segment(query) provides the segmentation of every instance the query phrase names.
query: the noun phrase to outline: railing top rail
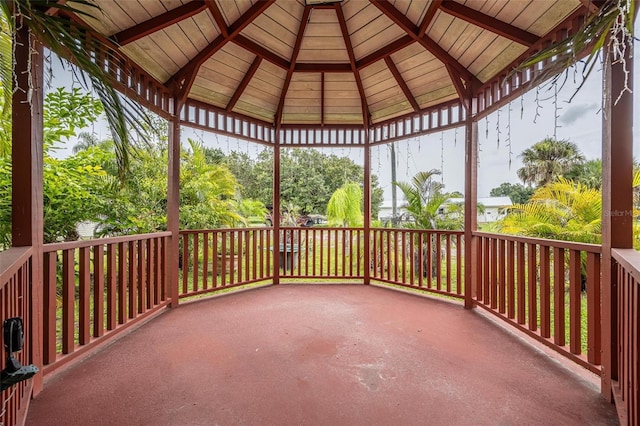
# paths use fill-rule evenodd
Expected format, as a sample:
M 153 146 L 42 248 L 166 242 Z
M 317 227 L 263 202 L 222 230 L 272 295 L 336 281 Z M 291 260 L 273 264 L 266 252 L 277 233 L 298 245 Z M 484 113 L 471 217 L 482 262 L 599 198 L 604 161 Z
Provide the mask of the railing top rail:
M 4 287 L 10 278 L 28 259 L 33 253 L 33 247 L 29 246 L 24 247 L 13 247 L 1 252 L 0 253 L 0 288 Z
M 64 250 L 108 244 L 113 244 L 133 241 L 146 240 L 171 236 L 171 232 L 165 231 L 153 233 L 139 234 L 96 239 L 77 241 L 63 242 L 44 244 L 44 253 L 54 252 L 60 250 Z
M 464 231 L 460 230 L 451 230 L 429 229 L 405 228 L 385 228 L 373 227 L 370 229 L 377 231 L 405 232 L 429 233 L 447 235 L 445 234 L 454 235 L 464 235 Z
M 264 226 L 254 227 L 230 228 L 223 228 L 201 229 L 196 229 L 180 230 L 179 235 L 188 234 L 213 233 L 214 232 L 234 232 L 243 231 L 262 230 L 269 229 L 272 227 Z
M 626 249 L 612 248 L 612 256 L 615 260 L 617 262 L 624 267 L 624 269 L 630 273 L 636 282 L 640 282 L 640 252 L 634 249 Z
M 475 231 L 477 232 L 473 232 L 473 236 L 500 239 L 517 242 L 538 244 L 542 246 L 563 248 L 566 249 L 582 251 L 601 254 L 601 245 L 560 240 L 555 240 L 531 237 L 502 234 L 483 232 Z

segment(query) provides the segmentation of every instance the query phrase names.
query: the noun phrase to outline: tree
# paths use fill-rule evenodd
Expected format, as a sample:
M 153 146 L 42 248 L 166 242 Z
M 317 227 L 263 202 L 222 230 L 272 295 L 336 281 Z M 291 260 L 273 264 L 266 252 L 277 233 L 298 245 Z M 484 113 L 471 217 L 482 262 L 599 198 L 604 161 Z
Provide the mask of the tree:
M 499 230 L 504 233 L 551 239 L 591 243 L 600 243 L 602 204 L 600 191 L 564 178 L 559 179 L 536 190 L 528 203 L 512 205 L 507 215 L 497 225 Z
M 281 157 L 281 204 L 292 204 L 300 208 L 302 213 L 325 213 L 331 195 L 346 182 L 363 182 L 364 173 L 363 168 L 355 163 L 350 158 L 324 154 L 318 150 L 308 149 L 282 150 Z M 271 150 L 264 150 L 259 154 L 257 159 L 251 159 L 247 154 L 233 152 L 227 155 L 224 161 L 243 187 L 242 192 L 244 197 L 256 199 L 261 201 L 268 205 L 272 204 L 273 172 L 273 154 Z M 379 186 L 377 177 L 372 175 L 372 214 L 376 216 L 383 201 L 383 191 Z
M 595 160 L 590 160 L 580 164 L 574 165 L 565 176 L 566 178 L 582 184 L 590 188 L 596 189 L 600 189 L 602 184 L 602 162 L 599 158 Z
M 411 183 L 401 182 L 393 183 L 402 191 L 407 203 L 405 208 L 415 221 L 412 227 L 423 229 L 460 229 L 462 225 L 462 217 L 459 206 L 453 205 L 445 212 L 444 203 L 450 198 L 448 193 L 443 192 L 444 188 L 443 184 L 434 178 L 442 173 L 438 170 L 434 170 L 418 172 L 413 178 Z
M 343 185 L 332 194 L 327 207 L 327 217 L 330 226 L 342 226 L 353 227 L 362 226 L 363 220 L 362 206 L 363 196 L 362 191 L 359 184 L 352 182 L 348 182 Z
M 79 222 L 97 219 L 101 209 L 101 200 L 107 185 L 106 172 L 102 167 L 101 160 L 87 155 L 73 156 L 63 160 L 52 157 L 51 152 L 58 148 L 61 142 L 75 136 L 77 130 L 96 119 L 103 110 L 99 101 L 90 95 L 84 94 L 77 88 L 71 91 L 59 88 L 48 93 L 44 98 L 43 121 L 44 132 L 43 149 L 43 200 L 44 222 L 44 242 L 48 243 L 60 240 L 70 240 L 77 239 L 76 226 Z M 0 243 L 6 247 L 11 243 L 11 160 L 10 153 L 6 152 L 0 160 L 0 221 Z M 11 127 L 10 117 L 4 116 L 0 124 L 1 128 Z M 1 142 L 10 146 L 10 140 Z
M 533 188 L 524 186 L 524 185 L 518 183 L 514 184 L 506 182 L 495 188 L 490 191 L 490 196 L 494 197 L 503 196 L 508 196 L 513 204 L 524 204 L 530 199 L 534 192 Z
M 519 157 L 522 158 L 523 166 L 517 172 L 518 176 L 525 184 L 534 185 L 538 187 L 543 186 L 549 183 L 568 172 L 576 165 L 580 164 L 584 161 L 584 157 L 577 146 L 573 143 L 566 140 L 557 140 L 550 138 L 546 138 L 521 153 Z

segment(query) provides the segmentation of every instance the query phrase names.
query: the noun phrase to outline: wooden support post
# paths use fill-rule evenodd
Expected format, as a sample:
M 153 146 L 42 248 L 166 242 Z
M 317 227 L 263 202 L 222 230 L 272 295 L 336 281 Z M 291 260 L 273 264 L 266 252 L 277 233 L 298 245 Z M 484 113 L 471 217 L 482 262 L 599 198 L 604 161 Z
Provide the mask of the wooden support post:
M 41 345 L 43 329 L 42 280 L 43 256 L 43 87 L 43 47 L 32 38 L 26 25 L 17 25 L 18 29 L 13 40 L 15 58 L 14 85 L 12 105 L 12 246 L 17 247 L 32 246 L 33 250 L 31 269 L 30 296 L 30 312 L 24 312 L 24 319 L 29 331 L 30 361 L 42 369 L 42 356 Z M 42 371 L 33 378 L 33 395 L 37 395 L 42 389 Z
M 364 252 L 364 284 L 366 285 L 370 284 L 371 266 L 371 252 L 370 248 L 371 238 L 371 148 L 369 142 L 369 130 L 365 130 L 364 161 L 364 180 L 363 184 L 364 188 L 364 235 L 365 237 L 363 246 Z
M 279 284 L 280 278 L 280 251 L 281 237 L 280 233 L 281 209 L 280 201 L 281 193 L 280 189 L 281 179 L 281 171 L 280 167 L 281 163 L 281 152 L 279 132 L 276 132 L 276 143 L 274 147 L 273 164 L 273 209 L 272 213 L 273 239 L 273 272 L 274 270 L 273 281 L 274 284 Z M 287 258 L 286 253 L 283 253 L 285 256 L 283 260 L 283 265 Z M 286 241 L 281 243 L 286 245 Z
M 633 248 L 633 136 L 632 132 L 633 118 L 633 95 L 627 91 L 618 99 L 625 89 L 625 83 L 628 89 L 633 89 L 633 63 L 632 46 L 627 46 L 625 61 L 629 74 L 625 76 L 625 69 L 621 62 L 612 63 L 611 52 L 606 52 L 603 76 L 603 116 L 602 161 L 603 165 L 602 200 L 602 281 L 601 285 L 602 303 L 602 363 L 601 392 L 608 401 L 612 399 L 612 380 L 617 380 L 617 289 L 616 274 L 611 256 L 612 248 Z
M 179 188 L 180 166 L 180 151 L 181 147 L 179 118 L 182 106 L 176 97 L 174 101 L 175 112 L 172 118 L 169 122 L 168 131 L 168 175 L 167 198 L 167 230 L 172 233 L 169 242 L 169 257 L 167 261 L 168 293 L 171 300 L 170 307 L 177 307 L 179 303 L 179 289 L 178 284 L 180 247 L 179 222 Z M 182 261 L 183 268 L 188 259 L 183 258 Z
M 478 126 L 470 110 L 467 110 L 465 124 L 465 198 L 464 221 L 464 239 L 465 243 L 464 250 L 464 280 L 465 286 L 464 290 L 465 308 L 470 309 L 475 307 L 474 297 L 476 293 L 477 278 L 477 263 L 475 260 L 477 255 L 476 242 L 473 236 L 473 232 L 477 230 L 477 172 L 478 150 L 477 140 Z M 471 105 L 471 98 L 469 101 Z

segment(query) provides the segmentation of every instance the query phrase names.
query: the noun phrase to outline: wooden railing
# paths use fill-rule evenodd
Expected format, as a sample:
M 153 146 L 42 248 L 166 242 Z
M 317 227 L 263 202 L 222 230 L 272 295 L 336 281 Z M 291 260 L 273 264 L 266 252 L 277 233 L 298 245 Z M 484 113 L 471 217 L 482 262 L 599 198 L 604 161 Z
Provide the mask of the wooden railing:
M 476 260 L 477 285 L 474 289 L 474 298 L 477 304 L 550 347 L 594 372 L 599 373 L 601 361 L 601 277 L 600 272 L 601 258 L 599 245 L 586 244 L 474 232 L 477 255 Z
M 169 232 L 157 233 L 83 241 L 48 244 L 44 245 L 43 278 L 43 360 L 45 375 L 103 341 L 154 313 L 167 304 L 169 296 L 166 269 Z
M 189 230 L 181 231 L 181 283 L 179 289 L 179 297 L 182 298 L 220 291 L 221 290 L 268 280 L 273 278 L 272 266 L 272 230 L 268 228 L 235 228 L 233 229 L 203 230 Z
M 612 354 L 614 373 L 614 379 L 613 386 L 616 405 L 621 418 L 626 418 L 626 423 L 632 425 L 640 424 L 640 325 L 640 252 L 632 249 L 612 249 L 612 260 L 616 273 L 612 279 L 617 283 L 615 299 L 617 310 L 617 317 L 613 319 L 617 326 L 617 335 L 614 339 L 617 343 L 618 350 Z
M 364 276 L 364 233 L 362 228 L 310 228 L 286 227 L 280 229 L 279 259 L 280 277 L 287 278 L 323 280 L 339 279 L 343 280 L 354 279 L 362 280 Z
M 14 354 L 23 366 L 32 363 L 31 355 L 30 335 L 31 325 L 31 290 L 31 264 L 33 251 L 31 247 L 19 247 L 0 252 L 0 324 L 8 318 L 19 317 L 23 318 L 24 342 L 23 350 Z M 19 383 L 0 393 L 0 425 L 23 424 L 26 417 L 26 407 L 31 396 L 32 380 L 28 380 Z M 6 367 L 6 359 L 4 348 L 0 348 L 0 371 Z
M 464 288 L 463 232 L 454 231 L 421 230 L 399 229 L 372 229 L 371 254 L 372 263 L 371 268 L 371 278 L 383 282 L 407 287 L 414 288 L 458 298 L 463 298 Z

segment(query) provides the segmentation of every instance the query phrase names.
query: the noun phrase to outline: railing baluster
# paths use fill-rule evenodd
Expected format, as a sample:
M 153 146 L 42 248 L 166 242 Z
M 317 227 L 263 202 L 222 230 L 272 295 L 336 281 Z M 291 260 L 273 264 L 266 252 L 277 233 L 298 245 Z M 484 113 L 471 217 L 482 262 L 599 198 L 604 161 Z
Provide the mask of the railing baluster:
M 43 296 L 44 307 L 43 330 L 44 335 L 43 346 L 43 362 L 45 365 L 55 362 L 56 358 L 56 337 L 57 335 L 56 328 L 57 276 L 57 251 L 52 252 L 48 252 L 44 254 L 43 271 L 43 283 L 44 287 Z
M 146 267 L 148 259 L 146 259 L 146 255 L 147 251 L 146 246 L 147 245 L 145 239 L 137 242 L 138 248 L 138 259 L 137 257 L 138 264 L 137 268 L 138 278 L 137 277 L 138 283 L 138 302 L 137 310 L 138 314 L 143 314 L 146 310 L 147 286 L 147 275 L 146 277 L 147 269 Z
M 208 287 L 208 279 L 209 255 L 210 251 L 209 242 L 209 237 L 210 233 L 205 231 L 203 234 L 203 238 L 202 247 L 203 251 L 202 284 L 202 288 L 206 290 Z
M 490 239 L 490 247 L 491 251 L 489 263 L 490 267 L 489 280 L 490 278 L 490 305 L 492 309 L 496 309 L 498 306 L 498 285 L 499 287 L 497 269 L 498 271 L 498 240 L 494 238 Z
M 563 346 L 566 344 L 565 331 L 566 333 L 565 316 L 565 263 L 564 249 L 556 247 L 553 248 L 554 265 L 554 336 L 554 342 L 556 345 Z
M 580 252 L 577 250 L 570 250 L 570 269 L 569 273 L 570 291 L 570 351 L 574 354 L 581 354 L 581 261 Z
M 601 320 L 600 313 L 601 299 L 599 283 L 600 273 L 600 258 L 598 254 L 594 253 L 587 253 L 587 272 L 586 276 L 587 306 L 587 356 L 590 363 L 597 365 L 601 365 Z
M 74 352 L 74 330 L 75 312 L 74 308 L 75 302 L 75 284 L 74 261 L 74 254 L 76 252 L 72 249 L 63 250 L 62 295 L 62 353 L 67 354 Z
M 136 306 L 137 300 L 137 246 L 136 242 L 130 240 L 128 253 L 129 257 L 128 264 L 128 314 L 131 319 L 135 318 L 137 314 Z
M 512 241 L 507 241 L 507 292 L 506 296 L 507 300 L 507 317 L 511 319 L 515 318 L 516 303 L 515 292 L 515 243 Z
M 518 324 L 526 324 L 526 318 L 526 272 L 525 243 L 518 241 L 517 244 L 517 275 L 518 273 L 517 282 L 517 320 Z
M 82 345 L 89 343 L 91 335 L 90 322 L 90 247 L 81 247 L 79 250 L 79 306 L 79 344 Z
M 527 302 L 528 312 L 528 320 L 529 330 L 534 331 L 538 330 L 537 299 L 537 244 L 533 243 L 528 243 L 527 246 L 527 290 L 528 298 Z
M 498 274 L 497 279 L 499 288 L 498 289 L 498 311 L 503 314 L 506 312 L 506 299 L 507 285 L 505 277 L 506 263 L 506 241 L 502 239 L 497 241 L 498 245 Z
M 451 235 L 446 233 L 445 237 L 446 251 L 445 256 L 446 254 L 446 291 L 451 294 Z
M 551 309 L 550 286 L 550 253 L 549 246 L 542 245 L 540 248 L 540 332 L 543 337 L 548 338 L 551 334 Z

